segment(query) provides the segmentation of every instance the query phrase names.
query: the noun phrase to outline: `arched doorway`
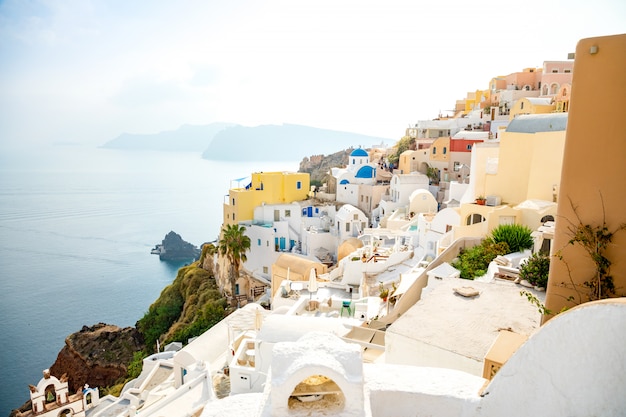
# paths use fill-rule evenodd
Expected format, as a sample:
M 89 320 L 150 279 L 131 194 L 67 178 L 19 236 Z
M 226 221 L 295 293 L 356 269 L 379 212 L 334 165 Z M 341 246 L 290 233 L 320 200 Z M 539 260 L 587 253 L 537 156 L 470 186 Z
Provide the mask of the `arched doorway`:
M 71 409 L 67 408 L 68 409 L 64 409 L 57 415 L 60 417 L 69 417 L 73 416 L 73 413 Z
M 296 385 L 288 400 L 288 406 L 289 412 L 295 414 L 307 413 L 314 415 L 322 412 L 331 415 L 342 411 L 345 406 L 345 395 L 339 386 L 330 378 L 323 375 L 311 375 Z

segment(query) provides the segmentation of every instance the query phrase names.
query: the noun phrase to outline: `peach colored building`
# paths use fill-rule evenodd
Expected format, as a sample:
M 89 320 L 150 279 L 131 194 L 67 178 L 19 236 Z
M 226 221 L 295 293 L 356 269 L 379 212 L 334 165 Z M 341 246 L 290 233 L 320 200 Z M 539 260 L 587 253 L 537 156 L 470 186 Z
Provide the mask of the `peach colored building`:
M 569 245 L 568 221 L 578 222 L 572 206 L 576 206 L 578 215 L 583 224 L 601 226 L 604 219 L 609 230 L 614 230 L 626 222 L 626 196 L 624 182 L 624 168 L 626 164 L 626 143 L 623 124 L 623 104 L 626 98 L 626 34 L 611 36 L 583 39 L 577 45 L 574 64 L 571 100 L 559 194 L 554 243 L 554 250 L 562 249 L 562 260 L 555 259 L 551 262 L 549 281 L 546 297 L 546 307 L 555 312 L 574 305 L 566 299 L 571 296 L 577 298 L 578 294 L 571 289 L 573 283 L 579 288 L 595 274 L 596 266 L 578 245 Z M 623 296 L 626 291 L 626 230 L 615 234 L 612 243 L 606 250 L 606 257 L 613 262 L 610 271 L 618 294 Z
M 571 84 L 574 64 L 572 61 L 544 61 L 541 79 L 541 96 L 556 96 L 560 88 L 564 84 Z

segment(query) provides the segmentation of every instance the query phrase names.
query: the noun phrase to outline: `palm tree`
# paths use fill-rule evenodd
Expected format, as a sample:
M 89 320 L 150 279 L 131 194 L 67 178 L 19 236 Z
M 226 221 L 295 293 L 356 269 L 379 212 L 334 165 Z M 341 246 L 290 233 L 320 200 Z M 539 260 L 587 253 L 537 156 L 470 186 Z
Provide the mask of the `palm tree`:
M 246 228 L 235 224 L 229 224 L 222 228 L 222 236 L 219 242 L 218 249 L 220 254 L 226 257 L 230 265 L 229 275 L 231 286 L 231 293 L 232 297 L 231 305 L 234 307 L 237 303 L 235 297 L 236 282 L 239 275 L 239 270 L 241 263 L 247 260 L 246 252 L 250 249 L 251 245 L 250 238 L 244 234 Z

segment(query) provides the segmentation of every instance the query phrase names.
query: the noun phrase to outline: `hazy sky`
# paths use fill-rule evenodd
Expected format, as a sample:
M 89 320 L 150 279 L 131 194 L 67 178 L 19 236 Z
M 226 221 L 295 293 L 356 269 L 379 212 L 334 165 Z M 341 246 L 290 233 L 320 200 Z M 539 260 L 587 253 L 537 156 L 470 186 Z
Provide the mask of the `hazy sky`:
M 449 109 L 469 91 L 486 88 L 491 77 L 542 65 L 544 60 L 565 60 L 580 38 L 626 33 L 626 3 L 622 0 L 530 0 L 522 2 L 497 1 L 293 0 L 155 1 L 93 0 L 0 0 L 0 141 L 3 145 L 37 141 L 103 143 L 123 132 L 148 133 L 174 129 L 183 124 L 206 124 L 222 120 L 247 125 L 293 123 L 399 139 L 409 123 L 436 117 L 438 112 Z

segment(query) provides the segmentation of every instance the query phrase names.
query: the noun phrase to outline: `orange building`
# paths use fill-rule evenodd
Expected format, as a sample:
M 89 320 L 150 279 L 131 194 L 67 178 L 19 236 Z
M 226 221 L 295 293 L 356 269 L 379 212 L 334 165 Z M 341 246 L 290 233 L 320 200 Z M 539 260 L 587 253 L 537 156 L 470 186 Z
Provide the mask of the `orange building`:
M 570 245 L 571 232 L 569 228 L 578 224 L 578 220 L 593 227 L 600 226 L 605 222 L 608 230 L 613 231 L 626 223 L 626 187 L 624 183 L 624 170 L 626 166 L 626 141 L 623 124 L 623 105 L 626 100 L 626 34 L 584 39 L 578 42 L 575 56 L 569 113 L 559 194 L 554 243 L 554 251 L 561 249 L 562 260 L 555 257 L 551 262 L 549 280 L 546 297 L 546 307 L 554 313 L 578 303 L 579 294 L 583 302 L 587 301 L 585 282 L 590 280 L 597 271 L 596 265 L 578 244 Z M 612 242 L 607 248 L 605 256 L 611 261 L 610 272 L 613 278 L 617 297 L 626 294 L 626 229 L 614 235 Z M 574 296 L 575 303 L 567 300 Z

